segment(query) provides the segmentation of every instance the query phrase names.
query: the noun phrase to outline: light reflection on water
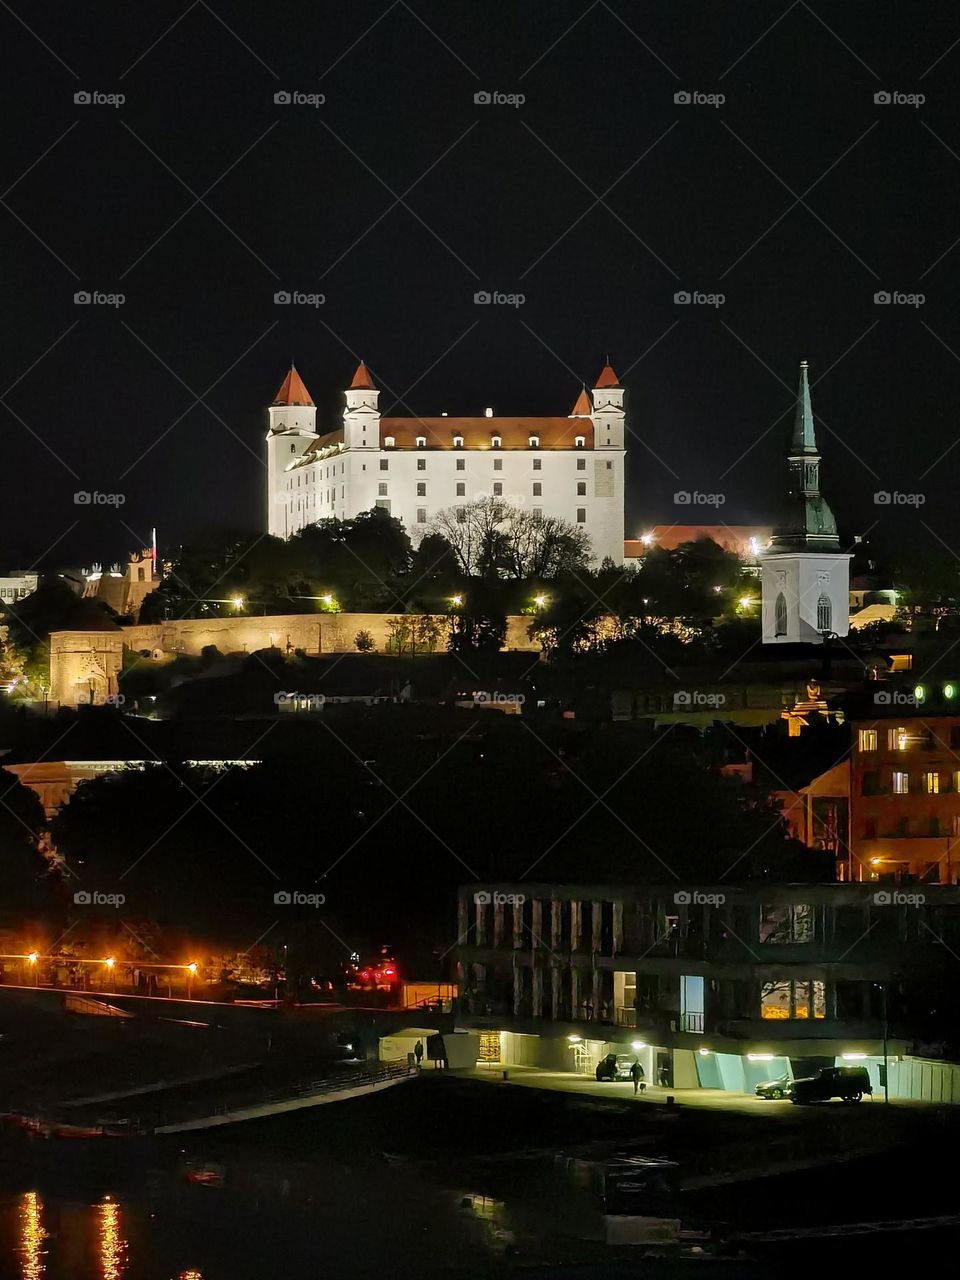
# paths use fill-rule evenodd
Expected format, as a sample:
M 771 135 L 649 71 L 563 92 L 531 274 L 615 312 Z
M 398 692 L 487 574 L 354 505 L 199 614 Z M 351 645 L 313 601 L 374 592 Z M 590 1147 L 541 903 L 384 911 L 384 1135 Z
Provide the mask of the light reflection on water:
M 30 1191 L 23 1194 L 19 1206 L 20 1241 L 19 1247 L 22 1280 L 42 1280 L 45 1272 L 45 1261 L 46 1251 L 43 1245 L 47 1234 L 44 1229 L 42 1220 L 43 1202 L 36 1191 Z
M 120 1206 L 108 1196 L 98 1207 L 98 1238 L 102 1280 L 120 1280 L 127 1264 L 128 1242 L 123 1238 Z

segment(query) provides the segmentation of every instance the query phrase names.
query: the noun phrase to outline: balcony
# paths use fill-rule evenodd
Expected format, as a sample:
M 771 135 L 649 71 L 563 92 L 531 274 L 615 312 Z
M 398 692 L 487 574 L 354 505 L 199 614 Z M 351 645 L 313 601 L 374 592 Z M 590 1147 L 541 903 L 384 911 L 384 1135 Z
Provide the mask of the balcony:
M 679 1023 L 679 1029 L 685 1032 L 689 1032 L 702 1033 L 704 1029 L 704 1016 L 703 1012 L 685 1012 L 680 1014 Z

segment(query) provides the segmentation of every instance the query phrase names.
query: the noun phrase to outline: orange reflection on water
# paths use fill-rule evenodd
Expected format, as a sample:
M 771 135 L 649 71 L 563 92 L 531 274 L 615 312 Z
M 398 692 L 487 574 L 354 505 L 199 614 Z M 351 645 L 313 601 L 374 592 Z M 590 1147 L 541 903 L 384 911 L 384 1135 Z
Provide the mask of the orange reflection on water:
M 121 1211 L 119 1205 L 108 1197 L 98 1206 L 98 1235 L 102 1280 L 119 1280 L 126 1268 L 128 1245 L 121 1232 Z
M 196 1269 L 190 1269 L 181 1271 L 178 1280 L 203 1280 L 202 1273 Z
M 42 1222 L 43 1203 L 37 1192 L 31 1191 L 22 1196 L 19 1209 L 21 1269 L 22 1280 L 42 1280 L 45 1270 L 45 1259 L 46 1251 L 43 1246 L 47 1235 Z

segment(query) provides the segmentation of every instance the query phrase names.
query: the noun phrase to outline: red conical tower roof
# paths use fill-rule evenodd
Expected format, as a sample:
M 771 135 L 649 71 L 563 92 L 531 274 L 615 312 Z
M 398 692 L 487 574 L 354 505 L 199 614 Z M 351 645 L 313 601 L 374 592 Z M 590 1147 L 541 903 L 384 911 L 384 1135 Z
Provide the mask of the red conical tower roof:
M 595 388 L 620 387 L 620 382 L 615 372 L 608 362 L 602 370 L 595 384 Z
M 294 365 L 292 365 L 273 401 L 273 405 L 298 406 L 313 406 L 314 403 L 310 395 Z
M 350 385 L 350 389 L 376 390 L 369 372 L 364 362 L 362 360 L 357 368 Z
M 571 412 L 571 417 L 588 417 L 592 415 L 592 406 L 590 398 L 586 388 L 583 388 Z

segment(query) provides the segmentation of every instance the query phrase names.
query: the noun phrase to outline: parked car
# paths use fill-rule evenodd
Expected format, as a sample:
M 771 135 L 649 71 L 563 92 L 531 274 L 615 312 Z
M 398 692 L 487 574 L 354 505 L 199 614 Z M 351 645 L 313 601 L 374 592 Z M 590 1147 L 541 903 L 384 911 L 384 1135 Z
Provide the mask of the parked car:
M 618 1081 L 631 1081 L 631 1068 L 636 1058 L 635 1054 L 622 1053 L 618 1054 L 610 1053 L 601 1060 L 596 1069 L 596 1080 L 601 1081 L 605 1080 Z
M 794 1104 L 824 1101 L 837 1097 L 846 1102 L 860 1102 L 864 1094 L 872 1096 L 872 1087 L 867 1069 L 863 1067 L 834 1067 L 821 1069 L 812 1077 L 795 1079 L 789 1087 L 788 1095 Z
M 756 1085 L 755 1093 L 758 1097 L 778 1100 L 788 1096 L 791 1082 L 787 1075 L 777 1079 L 761 1082 Z

